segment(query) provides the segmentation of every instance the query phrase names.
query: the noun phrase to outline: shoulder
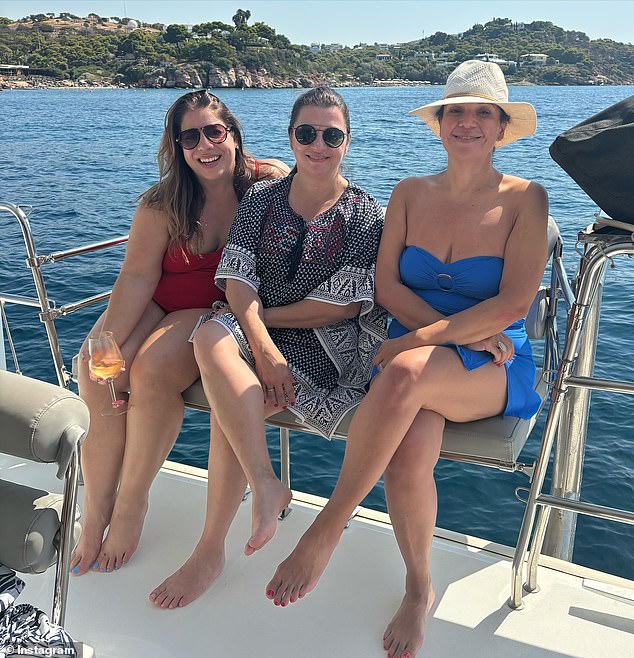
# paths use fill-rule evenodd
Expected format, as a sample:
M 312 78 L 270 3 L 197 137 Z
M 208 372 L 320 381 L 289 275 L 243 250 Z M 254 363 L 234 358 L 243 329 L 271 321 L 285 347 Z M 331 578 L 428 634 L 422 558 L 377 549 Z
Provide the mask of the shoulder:
M 348 216 L 347 221 L 349 221 L 351 226 L 356 226 L 356 230 L 362 230 L 381 231 L 384 223 L 384 210 L 374 196 L 355 184 L 349 182 L 348 192 L 345 196 L 344 206 L 344 215 Z
M 546 189 L 539 183 L 522 178 L 505 174 L 503 178 L 503 190 L 511 195 L 517 204 L 518 211 L 527 210 L 547 214 L 548 208 L 548 197 Z
M 439 176 L 437 175 L 428 176 L 408 177 L 398 182 L 394 188 L 392 194 L 393 197 L 405 199 L 414 195 L 418 195 L 422 192 L 429 191 L 438 187 L 439 185 Z
M 381 210 L 380 204 L 374 196 L 361 187 L 349 181 L 348 191 L 349 193 L 348 197 L 353 203 L 362 205 L 363 207 Z
M 145 224 L 146 223 L 159 226 L 166 226 L 168 221 L 166 213 L 158 207 L 142 201 L 138 205 L 134 214 L 133 222 Z
M 530 180 L 519 177 L 506 174 L 503 174 L 503 183 L 504 189 L 514 194 L 527 196 L 536 200 L 547 199 L 547 193 L 544 187 L 540 184 Z
M 241 204 L 247 205 L 265 202 L 279 194 L 288 194 L 288 188 L 290 185 L 290 180 L 287 176 L 282 178 L 276 178 L 261 180 L 253 184 L 247 191 L 242 199 Z
M 258 159 L 253 161 L 258 177 L 258 181 L 282 178 L 288 175 L 290 168 L 282 161 L 275 159 Z

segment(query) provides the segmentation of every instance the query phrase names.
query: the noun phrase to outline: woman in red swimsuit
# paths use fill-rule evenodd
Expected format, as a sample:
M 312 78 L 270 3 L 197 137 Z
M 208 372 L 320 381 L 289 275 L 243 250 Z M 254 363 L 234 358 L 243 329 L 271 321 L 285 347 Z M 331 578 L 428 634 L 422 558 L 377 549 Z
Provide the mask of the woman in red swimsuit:
M 85 487 L 83 530 L 71 560 L 71 572 L 79 576 L 90 569 L 107 572 L 120 568 L 135 552 L 143 527 L 150 485 L 178 436 L 185 408 L 181 393 L 200 376 L 188 338 L 202 312 L 208 311 L 214 301 L 224 299 L 224 295 L 214 284 L 215 271 L 240 199 L 256 180 L 286 176 L 289 168 L 278 160 L 254 160 L 243 147 L 240 123 L 221 100 L 204 90 L 184 94 L 168 110 L 158 154 L 160 181 L 142 195 L 132 222 L 125 259 L 113 289 L 108 307 L 92 331 L 112 331 L 130 368 L 115 380 L 120 391 L 130 390 L 128 414 L 117 416 L 101 416 L 110 396 L 106 387 L 90 378 L 86 358 L 80 359 L 79 392 L 91 410 L 90 432 L 82 448 L 82 468 Z

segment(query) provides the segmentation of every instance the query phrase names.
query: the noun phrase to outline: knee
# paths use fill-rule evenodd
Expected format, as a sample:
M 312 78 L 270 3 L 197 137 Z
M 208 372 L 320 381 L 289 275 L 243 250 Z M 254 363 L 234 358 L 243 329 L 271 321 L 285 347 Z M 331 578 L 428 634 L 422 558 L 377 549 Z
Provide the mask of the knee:
M 158 356 L 150 357 L 149 353 L 140 350 L 135 357 L 129 367 L 129 374 L 131 386 L 137 385 L 141 382 L 148 382 L 155 381 L 159 374 L 163 380 L 169 370 Z
M 387 366 L 381 375 L 387 385 L 388 389 L 397 395 L 402 395 L 413 391 L 415 385 L 419 384 L 422 378 L 432 349 L 422 348 L 414 350 L 408 350 L 397 355 Z
M 202 371 L 207 367 L 215 367 L 214 363 L 217 358 L 218 347 L 221 340 L 228 337 L 227 331 L 218 323 L 210 321 L 202 325 L 197 331 L 193 339 L 194 356 Z

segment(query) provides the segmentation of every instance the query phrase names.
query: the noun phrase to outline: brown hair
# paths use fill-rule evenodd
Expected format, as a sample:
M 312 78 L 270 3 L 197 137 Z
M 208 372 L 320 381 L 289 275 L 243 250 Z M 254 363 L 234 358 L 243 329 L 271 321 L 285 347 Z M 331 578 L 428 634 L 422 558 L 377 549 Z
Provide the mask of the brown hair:
M 308 90 L 299 96 L 295 101 L 291 111 L 288 132 L 290 137 L 293 128 L 303 107 L 310 106 L 325 108 L 336 107 L 340 109 L 343 115 L 347 134 L 350 135 L 350 121 L 349 110 L 342 96 L 337 92 L 326 86 L 321 85 Z M 295 164 L 290 173 L 291 175 L 297 172 L 297 168 Z
M 205 194 L 195 174 L 186 163 L 181 147 L 177 144 L 176 139 L 180 132 L 184 115 L 190 111 L 208 108 L 215 112 L 223 123 L 230 129 L 236 145 L 233 185 L 239 201 L 246 191 L 256 180 L 253 158 L 243 145 L 241 126 L 238 120 L 221 100 L 206 90 L 197 90 L 183 95 L 174 102 L 166 114 L 163 133 L 158 152 L 159 181 L 140 196 L 139 201 L 151 207 L 163 211 L 167 216 L 170 248 L 184 242 L 191 253 L 198 253 L 201 249 L 202 236 L 199 221 L 205 201 Z
M 290 117 L 289 128 L 289 135 L 295 123 L 302 108 L 306 106 L 315 106 L 324 108 L 337 107 L 341 109 L 346 126 L 346 130 L 349 135 L 350 131 L 350 121 L 348 108 L 342 96 L 327 86 L 318 86 L 307 91 L 297 98 L 292 108 Z

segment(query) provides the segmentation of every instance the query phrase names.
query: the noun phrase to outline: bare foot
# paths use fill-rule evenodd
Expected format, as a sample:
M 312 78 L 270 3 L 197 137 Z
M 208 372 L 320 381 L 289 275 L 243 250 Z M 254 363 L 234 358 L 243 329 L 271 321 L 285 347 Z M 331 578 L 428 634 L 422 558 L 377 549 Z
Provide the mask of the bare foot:
M 275 478 L 267 481 L 252 490 L 252 533 L 244 549 L 245 555 L 251 555 L 256 551 L 262 548 L 275 534 L 279 515 L 291 502 L 292 495 L 290 489 Z
M 199 543 L 190 557 L 183 566 L 149 594 L 150 601 L 160 608 L 170 609 L 186 606 L 203 594 L 220 574 L 224 567 L 224 550 L 210 550 Z
M 101 546 L 101 550 L 97 558 L 97 570 L 101 572 L 109 572 L 117 570 L 123 566 L 130 560 L 138 545 L 148 507 L 147 500 L 143 501 L 137 500 L 130 504 L 117 497 L 106 537 Z
M 92 512 L 89 504 L 85 502 L 85 507 L 84 516 L 81 521 L 82 529 L 80 538 L 72 553 L 70 563 L 70 570 L 73 575 L 82 575 L 95 566 L 101 547 L 105 530 L 109 523 L 112 510 L 112 506 L 104 510 Z
M 428 589 L 416 595 L 406 593 L 399 608 L 388 625 L 383 637 L 383 647 L 388 653 L 388 658 L 414 658 L 423 644 L 424 632 L 427 618 L 435 600 L 435 594 L 430 580 Z
M 289 603 L 293 603 L 314 589 L 318 581 L 326 567 L 337 545 L 343 529 L 339 530 L 328 527 L 323 523 L 319 525 L 319 516 L 316 521 L 306 531 L 289 557 L 278 566 L 274 576 L 266 588 L 266 596 L 276 604 L 284 607 Z

